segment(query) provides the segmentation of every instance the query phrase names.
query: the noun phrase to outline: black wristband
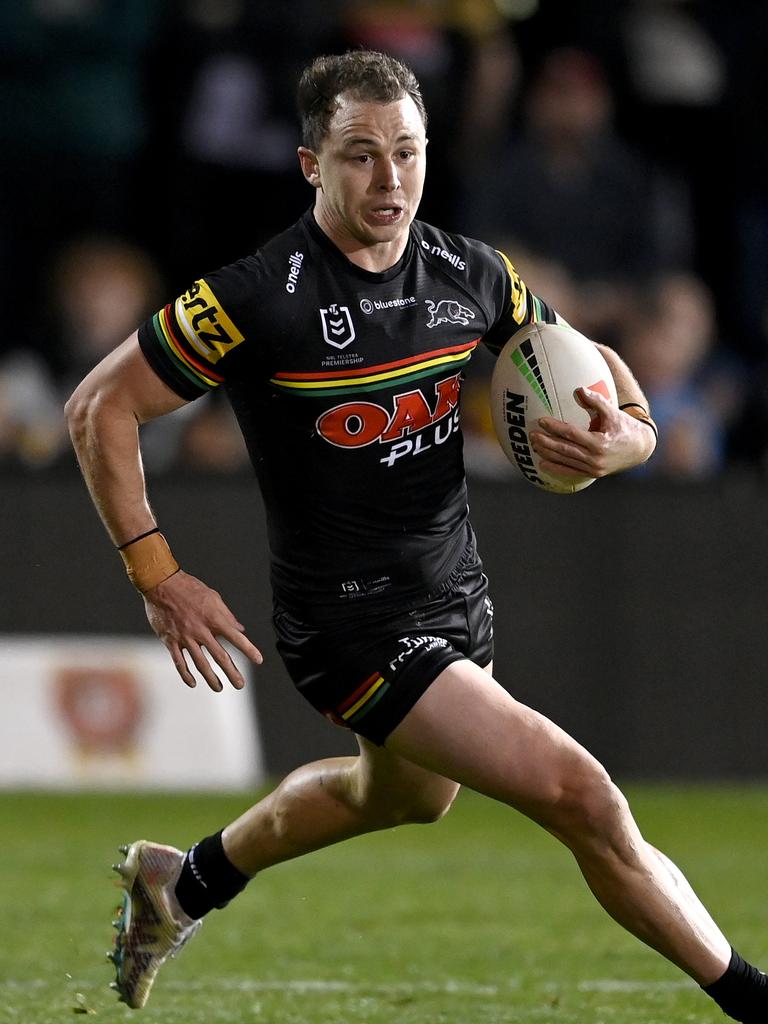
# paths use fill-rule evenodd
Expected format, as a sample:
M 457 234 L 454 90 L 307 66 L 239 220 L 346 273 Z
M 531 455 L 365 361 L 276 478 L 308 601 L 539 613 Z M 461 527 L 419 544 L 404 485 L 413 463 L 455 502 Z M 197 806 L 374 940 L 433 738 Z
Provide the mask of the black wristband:
M 643 406 L 642 404 L 634 402 L 628 402 L 623 404 L 619 405 L 619 410 L 623 411 L 628 408 L 632 407 L 637 408 L 643 411 L 645 415 L 650 417 L 650 413 L 648 409 Z
M 123 550 L 132 544 L 146 537 L 159 532 L 159 528 L 157 526 L 141 534 L 122 544 L 117 546 L 117 550 L 121 551 Z

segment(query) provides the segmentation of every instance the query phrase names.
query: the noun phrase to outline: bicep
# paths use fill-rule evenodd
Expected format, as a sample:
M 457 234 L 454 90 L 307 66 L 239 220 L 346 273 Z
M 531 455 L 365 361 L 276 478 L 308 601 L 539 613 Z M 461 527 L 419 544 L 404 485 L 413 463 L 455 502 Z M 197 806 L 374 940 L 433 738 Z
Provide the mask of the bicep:
M 188 403 L 161 380 L 149 364 L 139 345 L 136 331 L 129 338 L 110 353 L 90 372 L 77 388 L 69 402 L 73 405 L 96 402 L 133 415 L 138 423 L 143 423 L 174 411 Z

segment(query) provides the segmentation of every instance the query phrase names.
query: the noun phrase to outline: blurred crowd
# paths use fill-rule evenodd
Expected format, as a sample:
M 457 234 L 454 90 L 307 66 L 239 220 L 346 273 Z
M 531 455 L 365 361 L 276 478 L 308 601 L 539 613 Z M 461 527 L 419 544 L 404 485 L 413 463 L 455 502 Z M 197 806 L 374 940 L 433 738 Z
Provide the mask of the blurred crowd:
M 0 350 L 0 466 L 31 470 L 74 465 L 62 424 L 62 404 L 80 378 L 146 317 L 204 273 L 244 255 L 297 218 L 313 199 L 295 160 L 299 137 L 292 96 L 299 71 L 316 54 L 363 46 L 386 50 L 410 63 L 421 82 L 430 116 L 429 171 L 420 217 L 504 249 L 530 287 L 580 330 L 624 354 L 650 399 L 663 438 L 656 457 L 637 474 L 697 480 L 736 470 L 768 474 L 768 137 L 763 124 L 768 94 L 768 5 L 758 0 L 734 0 L 726 16 L 714 0 L 407 0 L 166 0 L 34 0 L 0 6 L 0 49 L 4 72 L 0 170 L 0 290 L 5 321 Z M 244 472 L 246 454 L 227 404 L 214 394 L 142 429 L 147 471 Z M 513 478 L 492 434 L 486 398 L 492 359 L 478 357 L 467 375 L 464 416 L 470 473 Z

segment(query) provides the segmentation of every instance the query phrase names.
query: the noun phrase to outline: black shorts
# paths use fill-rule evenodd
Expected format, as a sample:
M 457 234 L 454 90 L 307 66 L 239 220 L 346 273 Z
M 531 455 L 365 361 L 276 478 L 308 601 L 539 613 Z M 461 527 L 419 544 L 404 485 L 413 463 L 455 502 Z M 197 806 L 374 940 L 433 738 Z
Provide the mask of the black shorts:
M 314 627 L 277 605 L 273 619 L 279 652 L 296 687 L 311 704 L 334 723 L 350 729 L 380 746 L 446 666 L 466 658 L 485 668 L 493 659 L 493 607 L 487 592 L 487 580 L 473 546 L 460 561 L 447 582 L 420 603 L 371 615 L 363 612 L 331 626 Z

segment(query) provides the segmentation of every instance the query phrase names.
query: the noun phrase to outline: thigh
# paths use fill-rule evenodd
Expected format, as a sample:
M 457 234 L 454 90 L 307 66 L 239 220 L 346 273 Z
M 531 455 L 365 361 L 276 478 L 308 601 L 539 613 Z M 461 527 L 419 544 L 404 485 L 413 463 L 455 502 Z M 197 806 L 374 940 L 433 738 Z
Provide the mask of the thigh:
M 551 808 L 605 773 L 598 761 L 562 729 L 542 715 L 517 701 L 485 671 L 465 659 L 450 665 L 443 671 L 386 741 L 387 750 L 414 763 L 517 808 L 543 824 L 551 824 Z

